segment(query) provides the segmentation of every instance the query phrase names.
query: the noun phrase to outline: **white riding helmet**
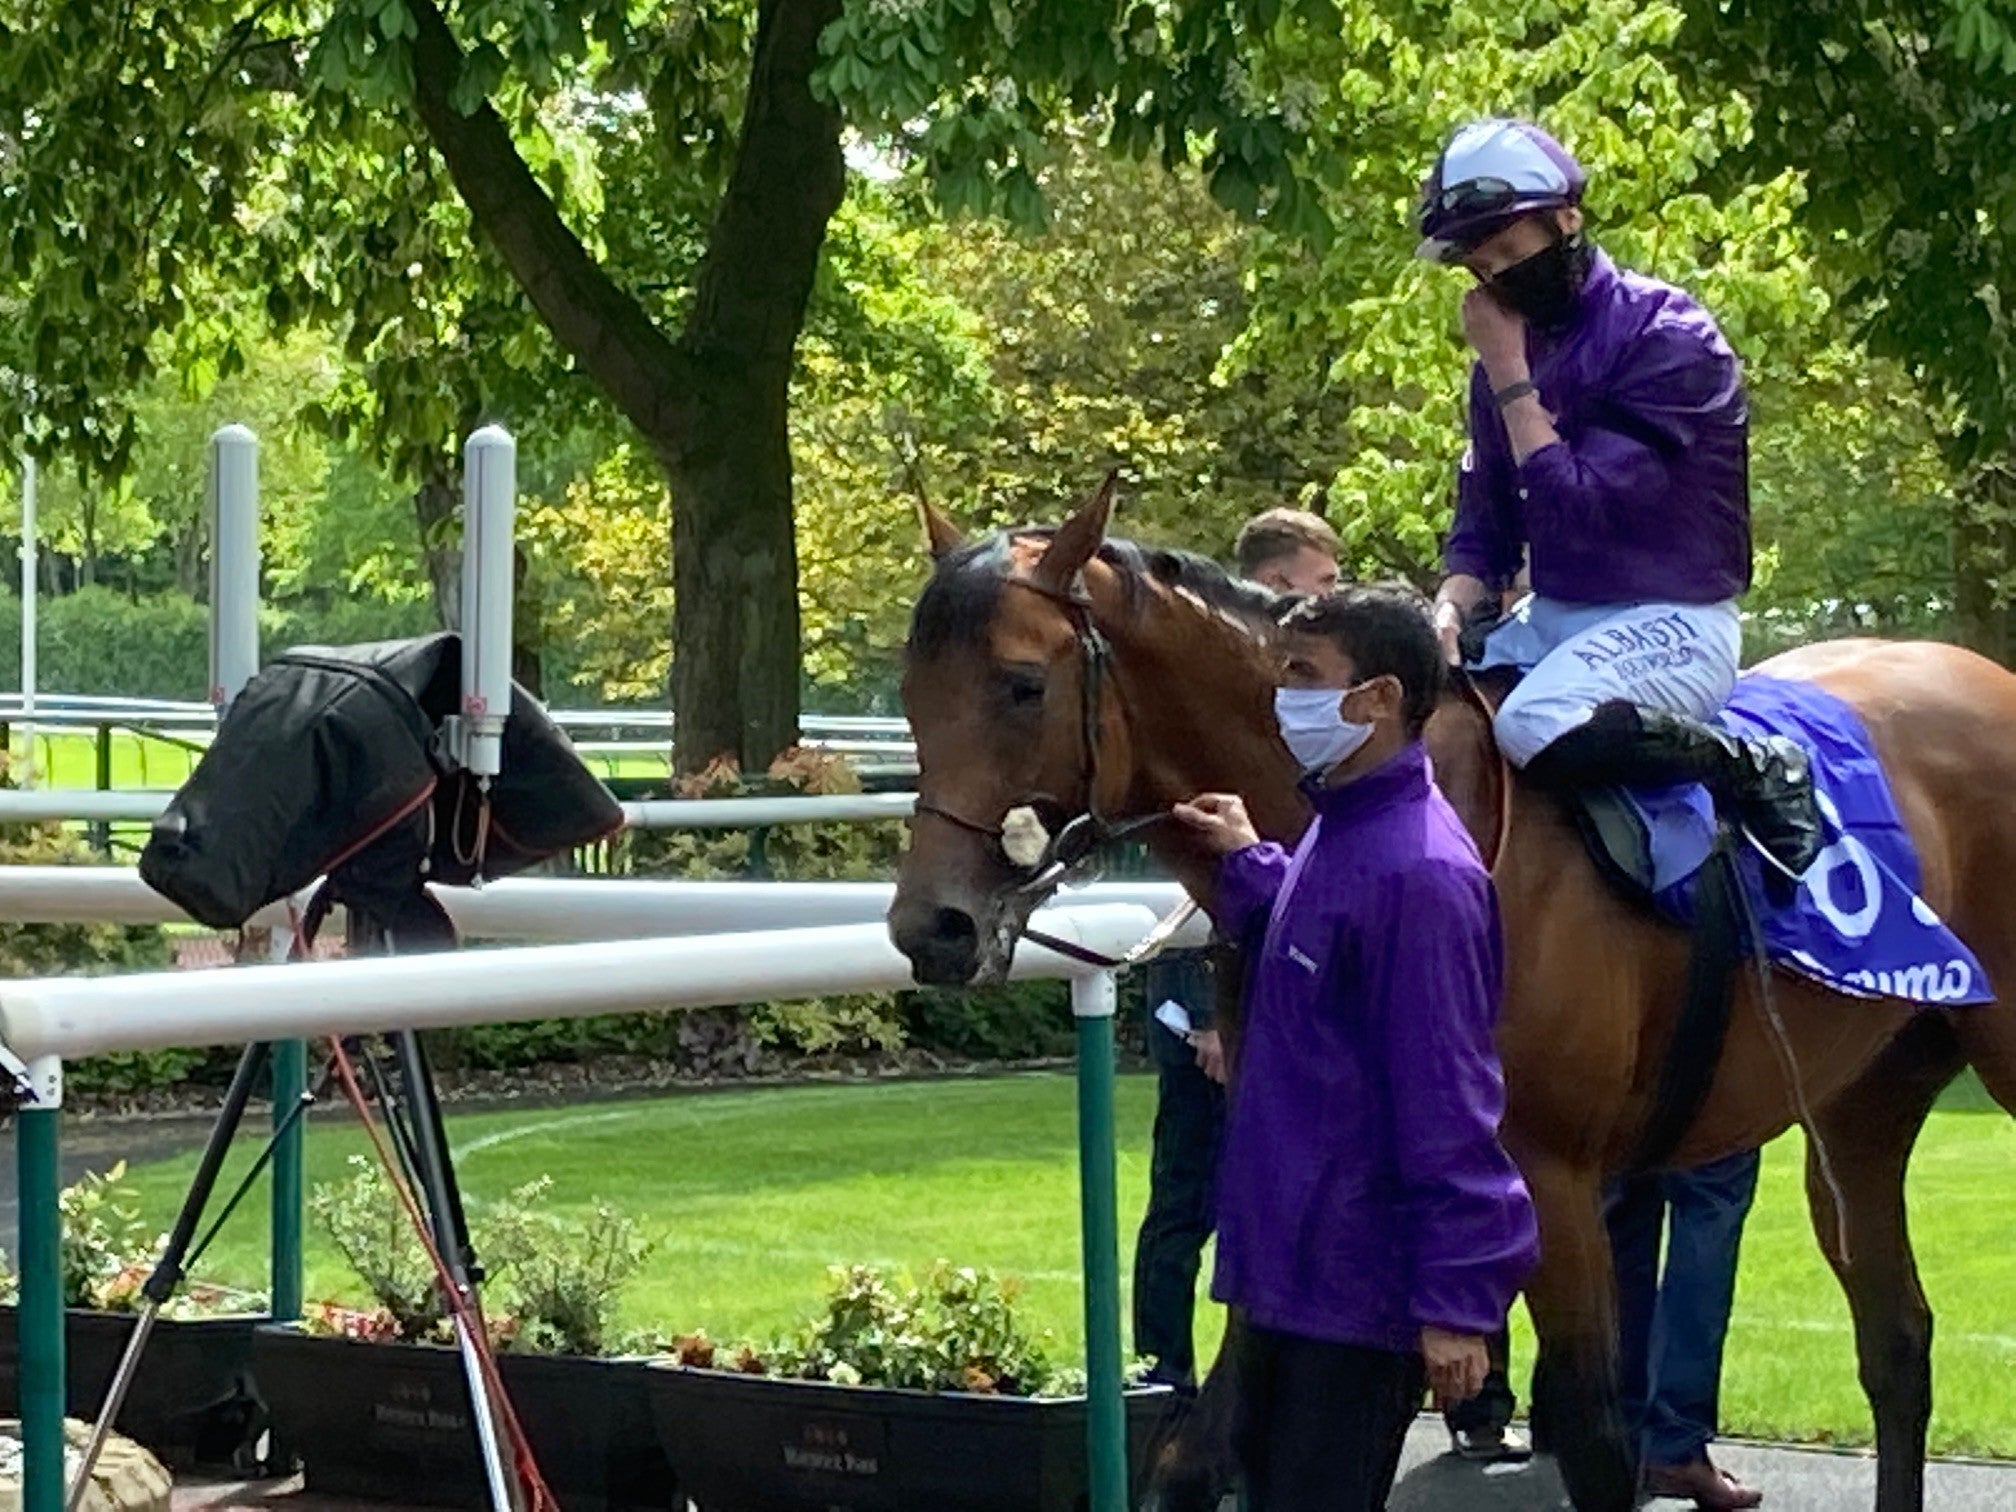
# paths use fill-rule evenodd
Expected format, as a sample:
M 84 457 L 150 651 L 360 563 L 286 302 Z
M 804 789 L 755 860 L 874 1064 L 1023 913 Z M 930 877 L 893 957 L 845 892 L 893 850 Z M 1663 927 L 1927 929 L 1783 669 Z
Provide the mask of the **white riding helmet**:
M 1488 119 L 1459 127 L 1442 152 L 1424 185 L 1416 220 L 1423 239 L 1415 251 L 1418 257 L 1444 263 L 1456 262 L 1478 244 L 1515 219 L 1538 210 L 1578 204 L 1587 178 L 1579 164 L 1553 137 L 1533 123 L 1512 119 Z

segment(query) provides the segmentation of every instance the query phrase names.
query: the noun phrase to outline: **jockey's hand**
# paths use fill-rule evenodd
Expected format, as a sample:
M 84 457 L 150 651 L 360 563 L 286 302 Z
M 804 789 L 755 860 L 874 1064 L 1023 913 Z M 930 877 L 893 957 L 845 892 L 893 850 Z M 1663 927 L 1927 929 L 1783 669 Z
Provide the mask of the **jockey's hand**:
M 1213 854 L 1224 856 L 1260 843 L 1241 798 L 1233 794 L 1205 793 L 1188 802 L 1179 802 L 1173 806 L 1172 813 L 1176 820 L 1192 831 Z
M 1451 666 L 1461 666 L 1463 659 L 1460 642 L 1464 624 L 1464 614 L 1457 604 L 1446 600 L 1437 604 L 1434 614 L 1434 624 L 1445 660 Z
M 1438 1407 L 1443 1409 L 1474 1397 L 1481 1391 L 1489 1366 L 1486 1342 L 1481 1336 L 1459 1334 L 1431 1326 L 1423 1326 L 1420 1336 L 1420 1346 L 1426 1369 L 1427 1379 Z
M 1483 286 L 1469 290 L 1462 303 L 1462 320 L 1465 338 L 1483 364 L 1493 389 L 1500 388 L 1528 377 L 1526 355 L 1526 323 L 1523 317 L 1504 306 Z
M 1195 1050 L 1197 1065 L 1210 1080 L 1224 1086 L 1228 1079 L 1224 1047 L 1220 1033 L 1214 1029 L 1204 1029 L 1193 1034 L 1191 1042 Z

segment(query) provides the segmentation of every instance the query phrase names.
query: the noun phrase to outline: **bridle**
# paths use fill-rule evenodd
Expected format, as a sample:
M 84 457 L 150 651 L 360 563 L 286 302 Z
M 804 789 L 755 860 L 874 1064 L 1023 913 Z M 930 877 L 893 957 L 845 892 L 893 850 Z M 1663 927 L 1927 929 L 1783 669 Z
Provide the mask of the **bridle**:
M 1092 619 L 1093 604 L 1078 579 L 1069 589 L 1057 589 L 1024 576 L 1008 575 L 1004 584 L 1027 590 L 1060 606 L 1071 626 L 1080 664 L 1079 740 L 1085 809 L 1048 834 L 1041 855 L 1031 862 L 1019 862 L 1009 853 L 1008 821 L 1017 811 L 1064 807 L 1050 793 L 1031 793 L 1006 806 L 1000 819 L 991 823 L 978 820 L 920 794 L 911 821 L 931 817 L 991 841 L 1004 865 L 1023 875 L 1010 889 L 1015 895 L 1032 899 L 1032 908 L 1051 896 L 1074 870 L 1099 852 L 1165 820 L 1163 812 L 1116 819 L 1101 811 L 1099 791 L 1101 759 L 1100 722 L 1104 689 L 1111 669 L 1112 647 Z M 1119 964 L 1075 945 L 1024 927 L 1023 936 L 1044 947 L 1091 964 Z

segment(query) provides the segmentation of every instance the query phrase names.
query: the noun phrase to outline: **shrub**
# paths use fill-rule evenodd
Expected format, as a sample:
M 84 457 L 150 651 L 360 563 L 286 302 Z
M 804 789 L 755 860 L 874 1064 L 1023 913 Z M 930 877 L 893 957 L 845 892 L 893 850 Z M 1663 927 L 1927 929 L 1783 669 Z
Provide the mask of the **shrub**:
M 925 1390 L 1041 1395 L 1056 1373 L 1046 1354 L 1049 1339 L 1028 1336 L 1013 1313 L 1020 1286 L 987 1272 L 939 1262 L 920 1281 L 889 1276 L 869 1265 L 833 1269 L 825 1312 L 792 1341 L 771 1352 L 778 1373 L 839 1383 Z
M 1076 1040 L 1067 984 L 1052 981 L 1032 981 L 961 992 L 926 989 L 903 995 L 901 1010 L 910 1043 L 955 1057 L 977 1060 L 1027 1060 L 1070 1056 Z
M 156 1263 L 166 1238 L 150 1232 L 133 1208 L 123 1162 L 102 1173 L 89 1173 L 61 1193 L 59 1203 L 63 1229 L 60 1257 L 64 1306 L 110 1312 L 135 1312 L 143 1302 L 141 1287 Z M 186 1317 L 221 1311 L 250 1312 L 264 1309 L 265 1299 L 186 1278 L 163 1310 L 168 1317 Z M 0 1301 L 12 1304 L 18 1300 L 18 1279 L 0 1254 Z
M 1021 1286 L 987 1271 L 939 1262 L 919 1282 L 865 1265 L 832 1268 L 825 1310 L 791 1337 L 766 1350 L 747 1343 L 721 1346 L 701 1330 L 673 1340 L 669 1353 L 678 1364 L 694 1368 L 827 1381 L 840 1385 L 1007 1395 L 1060 1396 L 1084 1394 L 1083 1367 L 1053 1362 L 1049 1335 L 1029 1336 L 1014 1313 Z M 1136 1359 L 1128 1368 L 1128 1380 L 1138 1383 L 1146 1374 L 1148 1362 Z
M 0 922 L 0 975 L 98 974 L 163 967 L 169 960 L 168 936 L 159 927 L 100 924 L 48 924 Z M 82 1060 L 66 1067 L 66 1081 L 73 1090 L 131 1092 L 179 1083 L 215 1057 L 212 1051 L 173 1049 L 147 1052 L 118 1052 Z M 92 865 L 98 859 L 81 840 L 54 824 L 0 830 L 0 865 Z M 0 777 L 0 787 L 12 787 L 12 783 Z
M 41 599 L 38 611 L 38 673 L 41 685 L 67 692 L 193 700 L 207 696 L 208 607 L 177 592 L 131 597 L 102 585 Z M 424 634 L 439 628 L 432 609 L 427 603 L 338 598 L 325 606 L 302 604 L 261 609 L 261 643 L 269 656 L 299 643 L 352 644 Z M 19 687 L 19 647 L 13 640 L 0 640 L 0 683 Z M 0 593 L 0 619 L 18 620 L 19 600 L 13 593 Z
M 629 1217 L 609 1204 L 597 1203 L 585 1223 L 545 1209 L 551 1179 L 543 1177 L 512 1192 L 503 1203 L 471 1210 L 472 1243 L 488 1267 L 486 1326 L 500 1347 L 588 1355 L 602 1354 L 609 1346 L 619 1294 L 652 1251 Z M 310 1197 L 311 1211 L 373 1297 L 374 1309 L 363 1311 L 327 1305 L 310 1310 L 311 1325 L 319 1331 L 381 1341 L 445 1342 L 453 1335 L 431 1263 L 406 1211 L 379 1166 L 362 1156 L 352 1156 L 347 1180 L 318 1186 Z
M 410 1341 L 444 1340 L 449 1330 L 431 1262 L 404 1209 L 380 1168 L 367 1157 L 355 1154 L 350 1160 L 350 1175 L 344 1182 L 319 1184 L 309 1197 L 310 1211 L 392 1324 L 391 1336 Z
M 619 1293 L 649 1256 L 654 1246 L 641 1237 L 633 1220 L 610 1204 L 597 1202 L 585 1222 L 553 1214 L 542 1207 L 551 1187 L 551 1177 L 543 1177 L 516 1190 L 504 1205 L 488 1215 L 483 1252 L 500 1281 L 515 1328 L 513 1347 L 582 1355 L 601 1355 L 609 1349 Z
M 64 1305 L 83 1308 L 102 1308 L 114 1294 L 124 1293 L 130 1311 L 130 1291 L 115 1284 L 136 1266 L 146 1264 L 154 1247 L 124 1185 L 125 1167 L 123 1161 L 104 1173 L 89 1173 L 62 1193 L 59 1202 L 63 1228 L 61 1256 Z

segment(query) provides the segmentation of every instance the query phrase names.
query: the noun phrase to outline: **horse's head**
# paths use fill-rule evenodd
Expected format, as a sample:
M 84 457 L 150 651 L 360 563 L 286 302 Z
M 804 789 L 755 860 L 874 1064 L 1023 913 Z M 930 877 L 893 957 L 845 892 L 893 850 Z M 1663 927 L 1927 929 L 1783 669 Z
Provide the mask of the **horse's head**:
M 1138 828 L 1152 839 L 1169 803 L 1212 784 L 1213 771 L 1234 771 L 1293 790 L 1293 767 L 1274 730 L 1264 636 L 1270 597 L 1193 558 L 1104 540 L 1114 494 L 1112 480 L 1060 527 L 1005 532 L 969 542 L 939 513 L 925 510 L 935 570 L 914 611 L 902 693 L 919 752 L 919 808 L 889 918 L 891 934 L 922 982 L 949 985 L 1000 978 L 1028 916 L 1067 868 L 1103 843 Z

